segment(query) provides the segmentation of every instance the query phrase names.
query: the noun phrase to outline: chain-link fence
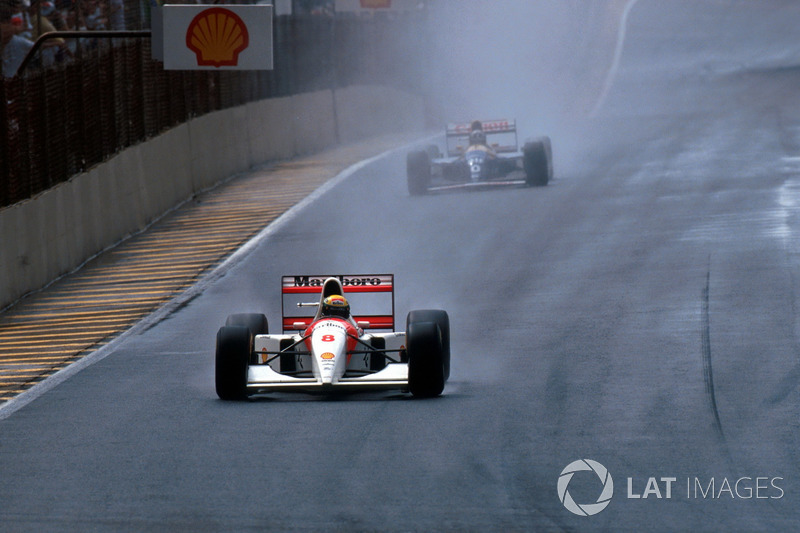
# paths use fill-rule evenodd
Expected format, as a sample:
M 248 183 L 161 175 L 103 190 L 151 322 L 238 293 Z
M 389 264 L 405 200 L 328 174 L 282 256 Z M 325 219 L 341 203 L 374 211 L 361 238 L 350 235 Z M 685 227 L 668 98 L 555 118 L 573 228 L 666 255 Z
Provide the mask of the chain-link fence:
M 388 17 L 342 17 L 299 15 L 275 17 L 274 27 L 274 71 L 164 71 L 161 63 L 151 59 L 150 39 L 85 39 L 71 59 L 43 68 L 40 64 L 0 83 L 0 208 L 29 198 L 105 160 L 117 152 L 196 116 L 256 100 L 356 84 L 382 84 L 416 90 L 414 59 L 423 56 L 418 39 L 409 37 L 420 33 L 420 13 Z M 139 17 L 138 12 L 126 15 L 129 20 Z

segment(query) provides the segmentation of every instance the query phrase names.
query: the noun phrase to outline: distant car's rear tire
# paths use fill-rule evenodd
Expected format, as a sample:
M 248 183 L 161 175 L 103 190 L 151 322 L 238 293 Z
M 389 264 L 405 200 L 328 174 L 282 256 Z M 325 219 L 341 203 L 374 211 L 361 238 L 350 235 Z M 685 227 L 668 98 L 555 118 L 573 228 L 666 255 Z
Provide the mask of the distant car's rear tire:
M 247 387 L 247 379 L 250 360 L 253 349 L 253 335 L 247 327 L 239 325 L 221 327 L 217 335 L 215 370 L 215 377 L 216 391 L 219 397 L 224 400 L 244 400 L 248 398 Z
M 445 310 L 432 309 L 426 310 L 414 310 L 410 311 L 407 318 L 407 322 L 435 322 L 439 327 L 441 333 L 444 371 L 444 378 L 445 382 L 449 379 L 450 373 L 450 330 L 449 315 Z
M 409 391 L 416 397 L 430 398 L 440 395 L 444 389 L 445 381 L 445 361 L 442 332 L 438 323 L 434 321 L 422 321 L 412 320 L 411 313 L 408 314 L 406 335 L 408 360 L 408 377 Z
M 523 148 L 523 166 L 526 177 L 526 185 L 531 186 L 546 186 L 551 178 L 552 171 L 550 141 L 547 137 L 526 143 Z
M 431 178 L 431 158 L 428 152 L 423 150 L 418 150 L 407 153 L 407 176 L 409 193 L 414 196 L 425 194 L 430 184 Z

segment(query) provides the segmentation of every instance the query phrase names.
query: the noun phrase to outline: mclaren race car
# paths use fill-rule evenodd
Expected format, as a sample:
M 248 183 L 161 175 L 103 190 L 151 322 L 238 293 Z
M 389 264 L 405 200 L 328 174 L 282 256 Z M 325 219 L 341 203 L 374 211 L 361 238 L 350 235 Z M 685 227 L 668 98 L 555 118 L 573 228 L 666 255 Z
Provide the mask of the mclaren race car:
M 411 195 L 420 195 L 430 192 L 479 187 L 520 185 L 527 186 L 545 186 L 553 176 L 551 141 L 548 137 L 542 137 L 525 143 L 521 152 L 518 147 L 516 122 L 512 120 L 476 121 L 469 123 L 448 124 L 445 134 L 446 153 L 442 154 L 438 146 L 432 145 L 423 150 L 416 150 L 407 154 L 407 168 L 408 190 Z
M 267 318 L 262 314 L 231 314 L 217 335 L 215 379 L 217 395 L 224 400 L 243 400 L 255 394 L 277 391 L 323 392 L 381 390 L 396 390 L 408 392 L 417 397 L 433 397 L 441 394 L 450 372 L 449 316 L 444 310 L 413 310 L 407 316 L 405 333 L 394 331 L 394 277 L 390 274 L 373 275 L 317 276 L 282 276 L 283 334 L 269 334 Z M 366 314 L 351 316 L 349 300 L 360 303 Z

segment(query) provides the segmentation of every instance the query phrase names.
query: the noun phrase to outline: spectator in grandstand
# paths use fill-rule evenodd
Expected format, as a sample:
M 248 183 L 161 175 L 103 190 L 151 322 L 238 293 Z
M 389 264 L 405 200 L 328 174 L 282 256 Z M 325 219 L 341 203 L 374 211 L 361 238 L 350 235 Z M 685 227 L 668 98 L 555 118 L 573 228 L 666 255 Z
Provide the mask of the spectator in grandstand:
M 74 30 L 85 29 L 85 27 L 81 27 L 81 23 L 80 18 L 78 15 L 76 7 L 70 2 L 68 6 L 60 9 L 63 16 L 67 29 Z M 57 7 L 58 7 L 59 3 L 56 3 Z
M 35 39 L 47 32 L 56 31 L 55 26 L 49 18 L 55 11 L 55 5 L 50 1 L 34 0 L 30 0 L 30 4 L 28 11 L 32 27 L 32 35 Z
M 107 21 L 103 4 L 98 0 L 84 0 L 81 5 L 83 9 L 83 16 L 84 24 L 87 30 L 103 30 L 107 29 Z
M 303 14 L 333 16 L 335 12 L 334 4 L 334 0 L 297 0 L 294 5 L 294 9 L 297 14 Z
M 124 2 L 123 0 L 108 0 L 108 9 L 107 11 L 108 25 L 111 30 L 125 30 L 126 28 Z
M 50 1 L 35 0 L 31 0 L 30 7 L 28 11 L 32 26 L 32 39 L 34 42 L 43 34 L 49 32 L 56 31 L 56 27 L 49 18 L 56 12 L 54 4 Z M 50 66 L 58 62 L 65 60 L 69 51 L 65 43 L 63 38 L 54 38 L 46 41 L 42 44 L 41 59 L 42 66 Z
M 21 23 L 20 15 L 24 9 L 21 1 L 15 0 L 0 0 L 0 44 L 2 60 L 2 68 L 3 76 L 9 78 L 14 76 L 28 53 L 33 46 L 34 42 L 20 35 L 25 29 Z
M 57 5 L 50 0 L 42 1 L 42 14 L 46 16 L 49 21 L 50 21 L 57 31 L 64 31 L 69 30 L 65 16 L 65 10 L 59 9 Z
M 0 0 L 0 14 L 2 14 L 4 22 L 7 19 L 14 27 L 14 32 L 18 34 L 24 32 L 29 28 L 26 20 L 25 7 L 22 0 Z

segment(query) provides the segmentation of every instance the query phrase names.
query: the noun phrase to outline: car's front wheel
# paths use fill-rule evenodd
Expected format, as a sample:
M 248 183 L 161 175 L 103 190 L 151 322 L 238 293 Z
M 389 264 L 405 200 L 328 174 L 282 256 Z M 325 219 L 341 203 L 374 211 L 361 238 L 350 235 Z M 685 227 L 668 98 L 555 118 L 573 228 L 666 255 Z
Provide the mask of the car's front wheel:
M 414 310 L 410 311 L 407 318 L 407 322 L 435 322 L 439 327 L 441 336 L 444 373 L 444 378 L 445 382 L 449 379 L 450 371 L 450 327 L 449 316 L 446 311 L 437 309 L 425 309 L 423 310 Z
M 228 326 L 240 326 L 247 327 L 254 338 L 257 335 L 264 335 L 269 333 L 268 320 L 264 314 L 256 313 L 237 313 L 228 316 L 225 325 Z M 253 351 L 250 356 L 249 364 L 257 364 L 258 360 L 256 355 Z
M 525 144 L 523 148 L 523 165 L 526 177 L 526 185 L 531 186 L 546 186 L 550 180 L 552 167 L 551 162 L 550 142 L 548 138 L 543 138 Z
M 257 335 L 268 334 L 268 322 L 266 317 L 264 314 L 254 313 L 239 313 L 235 314 L 232 314 L 227 317 L 225 325 L 228 326 L 244 326 L 248 328 L 254 336 Z
M 414 318 L 411 312 L 407 321 L 407 331 L 408 377 L 409 391 L 416 397 L 434 397 L 441 394 L 445 386 L 447 372 L 445 366 L 446 361 L 442 330 L 438 322 L 430 319 L 434 317 L 424 317 Z M 424 321 L 418 318 L 427 318 Z
M 426 193 L 430 184 L 431 178 L 431 159 L 429 153 L 423 150 L 418 150 L 407 153 L 407 176 L 409 193 L 414 196 L 422 195 Z
M 253 334 L 246 326 L 224 326 L 218 331 L 216 348 L 215 375 L 216 392 L 222 400 L 244 400 L 248 398 L 247 387 L 247 382 L 250 358 L 253 351 Z

